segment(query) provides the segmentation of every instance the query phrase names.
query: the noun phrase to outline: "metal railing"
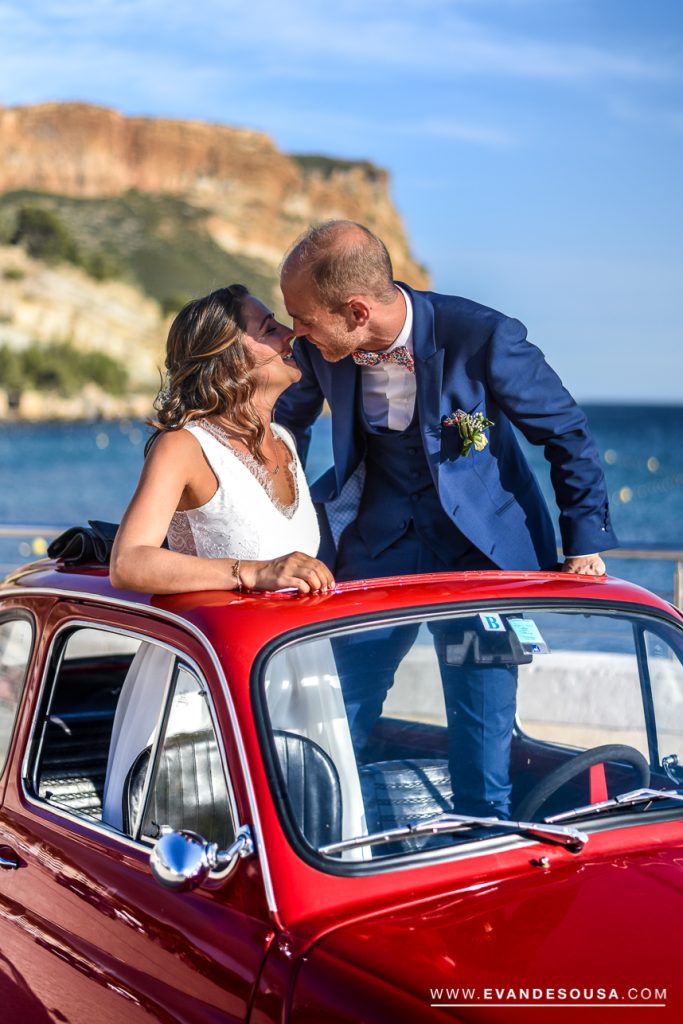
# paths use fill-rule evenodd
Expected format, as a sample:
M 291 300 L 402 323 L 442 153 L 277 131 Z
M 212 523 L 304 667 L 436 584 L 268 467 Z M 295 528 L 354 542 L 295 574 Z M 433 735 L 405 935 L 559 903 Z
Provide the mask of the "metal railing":
M 13 524 L 0 525 L 0 538 L 37 537 L 55 537 L 66 530 L 69 527 L 44 526 L 39 524 L 28 526 Z
M 676 607 L 683 610 L 683 548 L 673 548 L 667 545 L 657 544 L 634 545 L 629 544 L 617 549 L 608 550 L 603 553 L 604 557 L 611 558 L 645 560 L 673 561 L 674 565 L 673 582 L 673 602 Z
M 26 538 L 32 542 L 26 545 L 26 550 L 19 549 L 18 556 L 11 562 L 0 561 L 0 578 L 15 569 L 22 561 L 28 561 L 45 556 L 48 541 L 66 530 L 68 526 L 59 526 L 38 524 L 28 525 L 11 523 L 13 524 L 0 524 L 0 541 Z
M 602 553 L 606 558 L 669 561 L 674 562 L 673 583 L 673 603 L 683 611 L 683 548 L 674 548 L 668 545 L 658 544 L 633 544 L 629 543 L 617 549 L 612 549 Z M 0 526 L 0 539 L 21 538 L 33 538 L 33 543 L 37 540 L 45 540 L 57 536 L 65 530 L 66 526 L 40 525 L 6 524 Z M 0 565 L 0 572 L 7 572 L 16 565 Z M 34 551 L 37 555 L 45 553 L 42 551 Z

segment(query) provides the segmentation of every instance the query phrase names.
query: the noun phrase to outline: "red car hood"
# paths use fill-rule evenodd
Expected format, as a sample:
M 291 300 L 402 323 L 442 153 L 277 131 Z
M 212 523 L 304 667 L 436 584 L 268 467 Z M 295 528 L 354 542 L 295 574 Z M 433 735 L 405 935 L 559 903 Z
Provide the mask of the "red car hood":
M 620 1002 L 637 1021 L 653 1013 L 655 1002 L 665 1002 L 666 1009 L 658 1008 L 656 1020 L 683 1019 L 683 967 L 679 938 L 683 913 L 683 845 L 591 860 L 585 853 L 558 867 L 538 867 L 523 877 L 487 882 L 445 896 L 418 902 L 342 926 L 326 936 L 310 951 L 300 972 L 294 1002 L 293 1021 L 315 1019 L 316 994 L 324 991 L 349 1012 L 319 1018 L 327 1020 L 399 1021 L 470 1020 L 499 1019 L 504 1010 L 492 1008 L 495 1003 L 547 1004 L 568 1003 Z M 568 1022 L 575 1014 L 564 1006 L 561 1019 Z M 539 1009 L 535 1021 L 552 1011 Z M 636 1009 L 640 1002 L 646 1002 L 649 1008 Z M 619 1010 L 607 1019 L 619 1020 Z

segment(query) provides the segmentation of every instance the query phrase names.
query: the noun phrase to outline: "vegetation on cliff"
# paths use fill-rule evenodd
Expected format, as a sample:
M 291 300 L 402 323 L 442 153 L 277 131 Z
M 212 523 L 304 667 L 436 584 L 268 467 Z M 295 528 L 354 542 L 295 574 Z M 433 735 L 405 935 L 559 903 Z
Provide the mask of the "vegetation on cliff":
M 277 278 L 268 266 L 250 257 L 228 253 L 218 245 L 204 228 L 207 212 L 175 196 L 147 194 L 133 191 L 114 197 L 81 198 L 21 190 L 0 195 L 0 242 L 21 245 L 32 257 L 51 262 L 68 262 L 79 266 L 98 280 L 118 277 L 128 281 L 159 302 L 164 313 L 175 312 L 190 298 L 229 283 L 242 282 L 257 294 L 272 298 Z
M 81 267 L 96 280 L 104 280 L 121 276 L 124 268 L 112 254 L 101 249 L 79 247 L 68 226 L 56 211 L 36 201 L 23 203 L 17 208 L 12 232 L 8 240 L 11 245 L 21 245 L 31 257 L 52 264 L 67 262 Z M 12 221 L 8 218 L 5 230 Z
M 356 160 L 350 160 L 318 154 L 295 154 L 289 155 L 305 173 L 318 173 L 325 179 L 329 179 L 336 173 L 340 172 L 344 173 L 354 169 L 360 169 L 371 182 L 385 182 L 388 174 L 384 169 L 377 166 L 368 161 Z
M 24 350 L 16 350 L 6 345 L 0 345 L 0 387 L 6 391 L 12 405 L 26 390 L 55 392 L 65 397 L 73 397 L 87 384 L 95 384 L 108 394 L 123 395 L 126 391 L 128 380 L 126 369 L 114 359 L 102 352 L 83 352 L 66 343 L 47 345 L 33 343 Z

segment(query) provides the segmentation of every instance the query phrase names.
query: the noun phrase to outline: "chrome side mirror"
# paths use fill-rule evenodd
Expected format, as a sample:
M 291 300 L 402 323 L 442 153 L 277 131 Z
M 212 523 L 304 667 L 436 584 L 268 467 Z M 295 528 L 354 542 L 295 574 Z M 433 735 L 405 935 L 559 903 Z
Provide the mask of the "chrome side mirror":
M 197 833 L 187 830 L 174 831 L 164 827 L 161 835 L 150 855 L 150 864 L 153 875 L 164 886 L 178 892 L 190 891 L 203 883 L 211 871 L 220 871 L 227 876 L 233 872 L 241 858 L 251 855 L 255 851 L 250 828 L 245 825 L 239 829 L 234 840 L 226 850 L 220 851 L 216 843 L 208 843 Z

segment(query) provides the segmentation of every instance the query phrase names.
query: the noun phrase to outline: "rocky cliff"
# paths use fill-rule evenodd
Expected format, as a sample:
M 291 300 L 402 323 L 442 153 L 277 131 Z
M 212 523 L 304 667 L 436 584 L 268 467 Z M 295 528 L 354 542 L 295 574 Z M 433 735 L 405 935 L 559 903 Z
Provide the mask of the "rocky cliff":
M 419 286 L 427 283 L 425 271 L 411 257 L 403 225 L 389 195 L 388 172 L 369 163 L 307 157 L 297 158 L 281 153 L 265 133 L 201 122 L 124 116 L 112 110 L 79 103 L 50 103 L 0 110 L 0 192 L 26 189 L 79 197 L 116 196 L 132 189 L 147 193 L 180 195 L 208 212 L 207 228 L 223 249 L 258 258 L 275 268 L 288 245 L 312 221 L 340 216 L 365 222 L 385 240 L 393 256 L 397 275 Z
M 421 288 L 429 283 L 424 269 L 412 257 L 401 219 L 390 198 L 388 172 L 369 163 L 283 154 L 264 133 L 200 122 L 125 117 L 115 111 L 80 103 L 51 103 L 34 106 L 0 109 L 0 243 L 0 326 L 0 344 L 19 350 L 30 345 L 69 342 L 81 350 L 102 350 L 127 367 L 132 390 L 150 393 L 156 389 L 170 312 L 188 298 L 230 281 L 242 280 L 278 310 L 278 267 L 284 251 L 311 222 L 339 216 L 360 221 L 374 229 L 389 246 L 397 276 Z M 46 210 L 62 225 L 77 256 L 69 262 L 33 258 L 12 234 L 25 205 Z M 17 415 L 39 416 L 42 403 L 34 397 L 13 399 Z M 114 407 L 103 398 L 94 411 L 109 415 Z M 45 415 L 57 415 L 55 402 L 44 402 Z M 83 416 L 93 412 L 93 395 L 83 405 Z M 7 409 L 7 398 L 0 393 L 0 418 Z M 73 402 L 64 406 L 64 415 L 75 415 Z M 109 268 L 99 281 L 94 266 Z

